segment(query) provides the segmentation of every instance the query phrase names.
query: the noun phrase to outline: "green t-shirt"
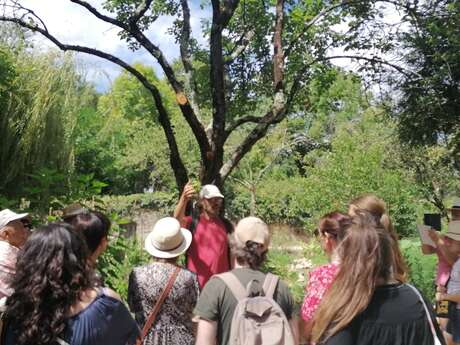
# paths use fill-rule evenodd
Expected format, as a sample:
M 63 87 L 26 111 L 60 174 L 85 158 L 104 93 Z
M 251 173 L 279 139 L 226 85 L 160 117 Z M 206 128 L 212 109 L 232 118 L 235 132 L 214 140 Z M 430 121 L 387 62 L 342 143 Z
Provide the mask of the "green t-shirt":
M 234 311 L 238 302 L 230 290 L 221 279 L 214 277 L 207 282 L 200 295 L 196 306 L 194 310 L 194 314 L 204 319 L 217 322 L 217 336 L 219 345 L 227 345 L 229 340 L 232 320 Z M 293 308 L 294 304 L 293 299 L 288 287 L 284 282 L 280 280 L 274 294 L 274 300 L 278 303 L 285 314 L 288 320 L 292 318 Z M 265 277 L 265 273 L 247 268 L 237 268 L 232 271 L 245 287 L 252 280 L 258 280 L 262 286 Z

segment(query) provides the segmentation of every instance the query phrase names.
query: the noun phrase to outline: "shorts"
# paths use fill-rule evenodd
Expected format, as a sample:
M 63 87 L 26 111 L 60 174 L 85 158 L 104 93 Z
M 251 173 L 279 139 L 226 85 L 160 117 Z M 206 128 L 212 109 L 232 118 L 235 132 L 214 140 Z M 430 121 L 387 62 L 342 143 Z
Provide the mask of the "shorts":
M 451 302 L 449 302 L 449 308 L 448 317 L 449 321 L 448 321 L 446 329 L 447 333 L 451 334 L 453 338 L 454 342 L 460 342 L 460 309 L 457 309 L 457 303 Z

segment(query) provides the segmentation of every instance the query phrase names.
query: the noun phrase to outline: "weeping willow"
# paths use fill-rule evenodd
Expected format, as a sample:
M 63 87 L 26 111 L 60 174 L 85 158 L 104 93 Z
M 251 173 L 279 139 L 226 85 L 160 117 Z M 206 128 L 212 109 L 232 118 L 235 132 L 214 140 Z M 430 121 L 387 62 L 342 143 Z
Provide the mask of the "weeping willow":
M 52 169 L 70 176 L 74 168 L 74 156 L 73 152 L 74 134 L 79 112 L 87 98 L 88 89 L 77 70 L 74 58 L 70 55 L 57 52 L 50 52 L 45 54 L 24 50 L 3 58 L 0 54 L 0 66 L 5 65 L 4 70 L 10 71 L 3 76 L 3 90 L 0 94 L 0 190 L 3 194 L 12 195 L 17 194 L 28 179 L 28 174 L 36 172 L 43 168 Z

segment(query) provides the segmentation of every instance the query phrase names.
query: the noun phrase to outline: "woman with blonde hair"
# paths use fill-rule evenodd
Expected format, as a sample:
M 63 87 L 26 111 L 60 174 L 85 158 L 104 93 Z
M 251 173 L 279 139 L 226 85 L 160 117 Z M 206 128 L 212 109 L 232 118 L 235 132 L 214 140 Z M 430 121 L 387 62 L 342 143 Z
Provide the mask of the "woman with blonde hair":
M 383 227 L 391 236 L 393 245 L 392 244 L 394 262 L 393 267 L 396 279 L 404 283 L 407 279 L 407 267 L 398 245 L 399 238 L 393 226 L 390 218 L 388 214 L 386 205 L 384 201 L 373 194 L 364 194 L 350 201 L 348 213 L 352 216 L 355 215 L 358 210 L 363 210 L 369 212 L 374 218 L 376 222 L 380 223 Z
M 312 338 L 315 343 L 325 345 L 423 345 L 444 344 L 444 340 L 435 319 L 430 303 L 426 302 L 415 288 L 396 279 L 392 269 L 394 240 L 390 234 L 369 212 L 357 211 L 345 236 L 337 250 L 341 261 L 340 269 L 334 281 L 324 297 L 315 315 Z

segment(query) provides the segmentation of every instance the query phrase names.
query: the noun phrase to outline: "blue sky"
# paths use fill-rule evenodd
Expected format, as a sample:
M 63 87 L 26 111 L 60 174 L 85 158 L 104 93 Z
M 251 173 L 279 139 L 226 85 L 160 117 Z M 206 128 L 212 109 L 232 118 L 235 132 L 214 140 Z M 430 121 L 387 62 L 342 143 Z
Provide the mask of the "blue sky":
M 127 44 L 118 37 L 118 29 L 97 19 L 84 8 L 67 0 L 22 0 L 23 5 L 33 10 L 46 24 L 49 31 L 64 43 L 78 44 L 99 49 L 117 56 L 129 63 L 139 62 L 154 67 L 158 75 L 163 75 L 153 57 L 142 49 L 134 52 L 128 49 Z M 107 91 L 110 87 L 111 83 L 121 70 L 117 65 L 99 58 L 84 54 L 78 54 L 78 58 L 83 65 L 87 80 L 94 83 L 98 91 Z M 174 41 L 173 37 L 166 32 L 173 22 L 173 17 L 160 17 L 146 34 L 154 43 L 160 47 L 170 62 L 178 56 L 179 50 Z M 201 9 L 198 0 L 190 1 L 192 34 L 200 44 L 207 44 L 201 32 L 201 20 L 211 17 L 210 8 Z M 333 60 L 334 64 L 351 69 L 355 69 L 356 65 L 347 59 Z M 55 46 L 51 43 L 37 34 L 37 45 L 47 49 Z M 389 9 L 385 17 L 391 21 L 399 20 L 399 16 L 394 9 Z M 101 7 L 102 0 L 87 0 L 91 5 L 108 15 Z M 337 29 L 345 29 L 346 25 L 341 24 Z M 333 53 L 342 53 L 339 49 Z
M 127 44 L 118 37 L 118 29 L 97 19 L 85 9 L 67 0 L 22 0 L 23 5 L 33 10 L 46 24 L 49 31 L 64 43 L 83 45 L 101 50 L 113 54 L 129 63 L 140 62 L 153 67 L 161 76 L 161 72 L 153 57 L 142 49 L 134 52 L 127 48 Z M 122 71 L 117 65 L 99 58 L 84 54 L 77 54 L 87 73 L 87 79 L 93 82 L 99 91 L 106 91 L 110 86 L 111 81 Z M 174 42 L 174 38 L 166 33 L 172 22 L 172 18 L 162 17 L 155 22 L 147 33 L 148 37 L 161 48 L 166 57 L 171 61 L 178 56 L 179 51 Z M 199 42 L 205 44 L 200 28 L 200 21 L 211 15 L 197 5 L 191 4 L 191 19 L 192 33 Z M 37 35 L 37 46 L 42 46 L 44 50 L 50 47 L 55 47 L 52 43 Z M 101 5 L 102 1 L 89 0 L 90 4 L 106 14 Z

